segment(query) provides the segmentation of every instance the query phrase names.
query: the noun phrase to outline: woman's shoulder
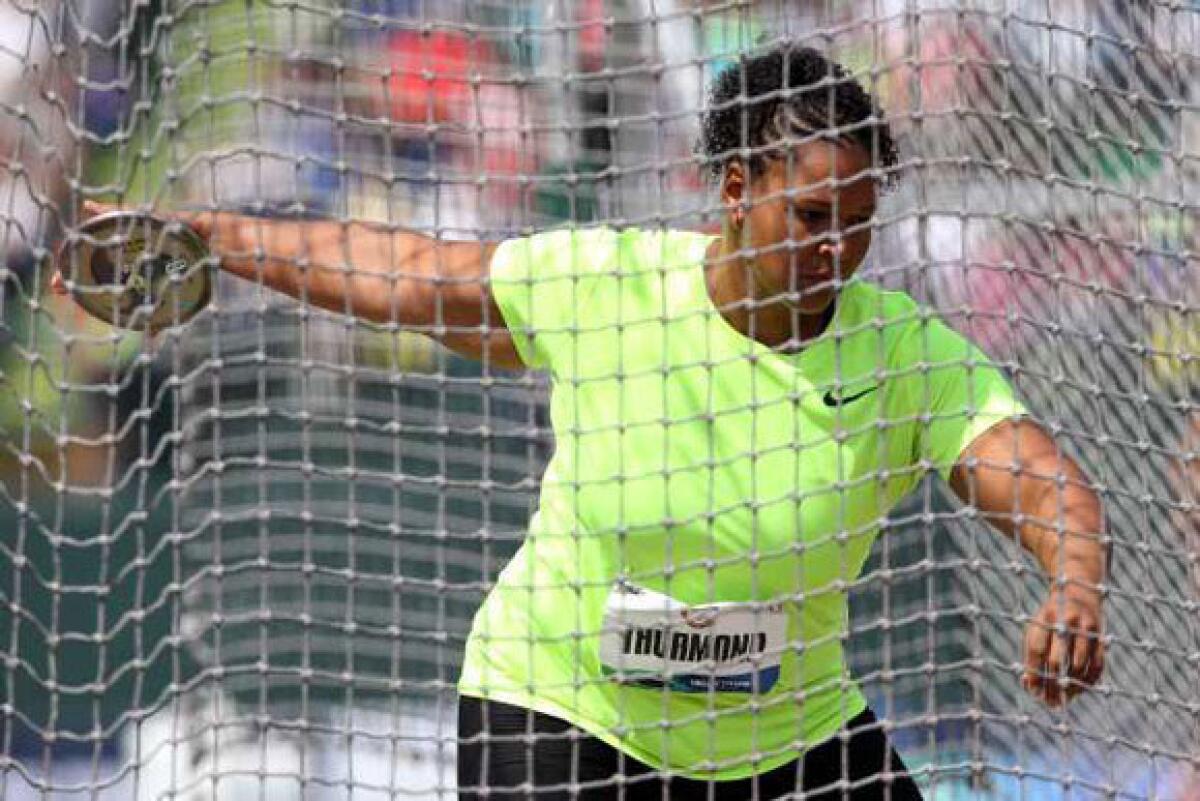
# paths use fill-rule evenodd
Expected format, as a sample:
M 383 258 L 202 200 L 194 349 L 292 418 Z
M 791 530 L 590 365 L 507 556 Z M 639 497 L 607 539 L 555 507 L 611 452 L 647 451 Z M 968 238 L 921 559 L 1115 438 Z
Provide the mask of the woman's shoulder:
M 500 244 L 492 264 L 519 262 L 524 269 L 519 271 L 534 277 L 550 275 L 567 276 L 632 274 L 660 272 L 665 266 L 695 262 L 703 257 L 704 249 L 713 237 L 709 234 L 686 229 L 654 228 L 631 226 L 620 227 L 609 224 L 574 225 L 540 231 L 524 236 L 513 237 Z
M 841 319 L 840 326 L 846 334 L 858 331 L 877 332 L 884 337 L 891 363 L 928 361 L 933 354 L 963 351 L 971 346 L 967 338 L 949 325 L 938 311 L 920 302 L 903 290 L 884 288 L 868 280 L 854 279 L 844 288 L 843 295 L 848 301 L 847 313 Z
M 840 292 L 840 302 L 846 304 L 845 312 L 840 318 L 841 327 L 884 327 L 890 330 L 898 331 L 932 313 L 905 291 L 885 288 L 867 279 L 857 277 L 850 280 Z

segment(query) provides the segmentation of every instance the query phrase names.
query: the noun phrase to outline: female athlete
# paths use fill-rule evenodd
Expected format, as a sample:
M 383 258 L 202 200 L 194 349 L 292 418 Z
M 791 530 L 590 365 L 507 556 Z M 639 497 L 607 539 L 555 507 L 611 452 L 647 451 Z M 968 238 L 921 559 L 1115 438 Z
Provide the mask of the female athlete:
M 810 48 L 781 46 L 731 67 L 716 78 L 704 122 L 703 150 L 717 177 L 724 216 L 720 234 L 654 229 L 574 228 L 492 243 L 442 242 L 408 231 L 356 223 L 270 221 L 213 213 L 190 221 L 221 256 L 224 269 L 327 309 L 426 332 L 457 352 L 497 365 L 549 370 L 556 447 L 526 539 L 473 621 L 460 683 L 459 798 L 540 799 L 919 799 L 920 793 L 845 667 L 841 643 L 847 627 L 847 586 L 858 576 L 883 516 L 931 470 L 940 471 L 964 502 L 1025 547 L 1053 579 L 1048 596 L 1026 629 L 1023 686 L 1050 705 L 1060 705 L 1097 680 L 1103 667 L 1101 592 L 1106 562 L 1100 505 L 1081 471 L 1025 413 L 1001 373 L 976 349 L 908 297 L 853 278 L 869 247 L 876 202 L 897 162 L 891 134 L 879 108 L 845 70 Z

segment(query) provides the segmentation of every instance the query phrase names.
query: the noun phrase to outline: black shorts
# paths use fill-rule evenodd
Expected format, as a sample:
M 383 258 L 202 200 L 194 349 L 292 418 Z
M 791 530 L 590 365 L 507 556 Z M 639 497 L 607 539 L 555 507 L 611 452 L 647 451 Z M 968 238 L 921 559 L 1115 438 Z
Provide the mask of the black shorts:
M 871 711 L 867 710 L 848 723 L 845 736 L 837 736 L 807 751 L 800 759 L 755 777 L 725 781 L 706 781 L 666 776 L 562 720 L 519 707 L 462 696 L 459 708 L 458 782 L 460 801 L 578 801 L 694 799 L 698 801 L 761 801 L 792 797 L 806 801 L 922 801 L 920 792 Z

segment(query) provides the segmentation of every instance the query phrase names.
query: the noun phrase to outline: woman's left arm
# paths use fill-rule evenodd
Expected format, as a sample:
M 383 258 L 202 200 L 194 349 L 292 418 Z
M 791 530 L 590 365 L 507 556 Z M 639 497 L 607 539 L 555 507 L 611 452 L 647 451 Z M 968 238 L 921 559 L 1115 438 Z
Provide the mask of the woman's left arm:
M 1058 448 L 1049 434 L 1031 420 L 1016 419 L 995 425 L 972 442 L 952 470 L 949 483 L 962 500 L 980 510 L 987 521 L 1009 536 L 1014 536 L 1036 558 L 1052 582 L 1048 598 L 1026 628 L 1023 686 L 1050 706 L 1060 706 L 1098 681 L 1103 669 L 1102 604 L 1108 557 L 1101 504 L 1080 468 Z

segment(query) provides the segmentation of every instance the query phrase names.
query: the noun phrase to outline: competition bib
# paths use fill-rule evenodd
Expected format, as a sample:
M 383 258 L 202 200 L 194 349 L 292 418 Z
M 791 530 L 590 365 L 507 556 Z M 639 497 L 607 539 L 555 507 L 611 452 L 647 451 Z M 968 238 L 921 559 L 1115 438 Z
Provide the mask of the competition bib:
M 759 604 L 723 602 L 691 607 L 663 594 L 621 582 L 615 585 L 608 598 L 599 646 L 600 663 L 606 675 L 616 681 L 650 687 L 665 687 L 684 692 L 767 692 L 779 678 L 781 655 L 787 643 L 787 616 L 781 604 Z

